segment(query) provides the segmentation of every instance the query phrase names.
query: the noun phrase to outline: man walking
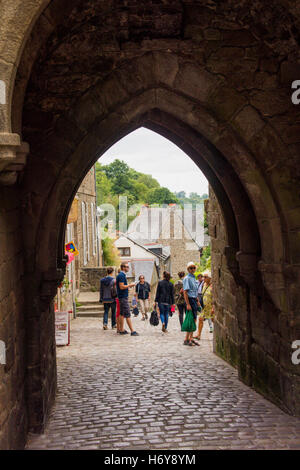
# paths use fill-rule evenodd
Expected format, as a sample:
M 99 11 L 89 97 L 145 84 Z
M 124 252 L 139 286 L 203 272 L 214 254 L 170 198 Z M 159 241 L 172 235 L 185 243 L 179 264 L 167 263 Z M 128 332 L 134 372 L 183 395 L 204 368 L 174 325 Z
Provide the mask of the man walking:
M 127 262 L 123 262 L 120 266 L 121 270 L 116 279 L 117 293 L 119 301 L 120 307 L 120 329 L 119 334 L 127 334 L 127 332 L 124 328 L 124 321 L 125 317 L 128 326 L 131 332 L 131 336 L 138 336 L 137 332 L 133 330 L 132 322 L 130 316 L 131 316 L 130 311 L 130 307 L 128 297 L 128 289 L 135 286 L 135 283 L 128 284 L 126 274 L 129 270 L 129 266 Z
M 193 262 L 189 262 L 187 266 L 188 275 L 184 278 L 183 283 L 183 287 L 184 297 L 186 304 L 186 308 L 192 312 L 194 318 L 195 324 L 197 319 L 197 310 L 200 303 L 198 297 L 198 283 L 196 279 L 194 274 L 196 267 Z M 187 332 L 186 338 L 184 344 L 188 345 L 195 344 L 200 344 L 192 340 L 193 333 Z
M 107 276 L 101 279 L 100 284 L 100 303 L 104 303 L 104 308 L 103 329 L 107 331 L 108 318 L 110 308 L 111 310 L 111 321 L 112 329 L 116 328 L 116 299 L 117 295 L 115 283 L 115 279 L 111 275 L 113 272 L 113 268 L 109 267 L 107 270 Z

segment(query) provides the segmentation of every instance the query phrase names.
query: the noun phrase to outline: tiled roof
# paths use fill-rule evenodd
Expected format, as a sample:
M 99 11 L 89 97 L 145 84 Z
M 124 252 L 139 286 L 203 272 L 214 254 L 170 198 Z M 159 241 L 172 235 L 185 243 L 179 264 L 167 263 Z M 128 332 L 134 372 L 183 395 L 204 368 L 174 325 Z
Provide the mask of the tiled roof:
M 151 250 L 150 244 L 154 244 L 160 239 L 163 230 L 168 228 L 168 218 L 171 212 L 171 210 L 183 225 L 187 233 L 193 241 L 194 240 L 199 247 L 205 246 L 209 244 L 209 236 L 205 232 L 203 225 L 203 216 L 204 212 L 202 206 L 199 206 L 198 210 L 194 209 L 187 209 L 183 211 L 180 207 L 172 205 L 167 207 L 157 208 L 142 207 L 140 213 L 131 223 L 128 228 L 126 234 L 132 240 L 138 241 L 142 245 Z

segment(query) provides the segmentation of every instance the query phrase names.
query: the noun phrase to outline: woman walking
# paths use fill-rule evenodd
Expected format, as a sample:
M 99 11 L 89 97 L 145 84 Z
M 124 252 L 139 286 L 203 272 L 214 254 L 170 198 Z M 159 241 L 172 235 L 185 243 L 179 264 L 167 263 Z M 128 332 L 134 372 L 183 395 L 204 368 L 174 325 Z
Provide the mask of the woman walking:
M 170 273 L 164 270 L 163 275 L 163 280 L 159 281 L 157 288 L 154 306 L 159 308 L 161 323 L 162 321 L 162 332 L 167 333 L 168 320 L 169 316 L 170 306 L 174 304 L 174 287 L 170 280 Z
M 174 286 L 175 303 L 177 307 L 179 314 L 179 318 L 181 328 L 182 327 L 184 316 L 186 312 L 186 304 L 184 299 L 183 288 L 183 278 L 185 277 L 185 273 L 186 272 L 182 271 L 178 273 L 179 281 L 178 279 Z
M 142 315 L 142 320 L 147 320 L 148 318 L 147 312 L 149 311 L 149 294 L 151 290 L 150 285 L 149 283 L 145 281 L 144 275 L 140 275 L 139 277 L 139 281 L 136 286 L 135 291 L 135 297 L 137 301 L 141 311 Z

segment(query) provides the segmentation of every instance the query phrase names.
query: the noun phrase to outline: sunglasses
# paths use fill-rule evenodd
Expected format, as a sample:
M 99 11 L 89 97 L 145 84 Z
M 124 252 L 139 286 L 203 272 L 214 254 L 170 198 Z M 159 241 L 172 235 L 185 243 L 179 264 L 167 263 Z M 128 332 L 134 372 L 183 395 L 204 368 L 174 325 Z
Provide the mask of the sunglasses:
M 195 267 L 189 267 L 189 269 L 191 269 L 195 270 L 197 268 Z

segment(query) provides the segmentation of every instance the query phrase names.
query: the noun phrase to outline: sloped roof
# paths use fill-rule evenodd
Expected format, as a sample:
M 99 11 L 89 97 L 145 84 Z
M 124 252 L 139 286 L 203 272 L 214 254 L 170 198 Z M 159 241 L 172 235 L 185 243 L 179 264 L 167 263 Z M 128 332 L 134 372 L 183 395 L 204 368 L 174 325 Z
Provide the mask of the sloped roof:
M 140 241 L 132 238 L 126 233 L 121 233 L 120 231 L 119 236 L 119 237 L 123 236 L 141 248 L 147 252 L 150 253 L 158 258 L 163 260 L 167 259 L 170 255 L 170 253 L 168 254 L 163 248 L 163 252 L 162 255 L 156 253 L 152 251 L 150 247 L 155 247 L 155 244 L 152 244 L 148 247 L 140 243 Z
M 149 245 L 158 241 L 161 237 L 163 230 L 167 228 L 169 218 L 172 210 L 173 214 L 183 226 L 188 236 L 200 247 L 205 246 L 209 244 L 209 236 L 205 232 L 203 224 L 204 205 L 199 205 L 197 209 L 187 208 L 183 211 L 180 207 L 172 205 L 173 206 L 161 207 L 142 207 L 140 213 L 130 224 L 126 233 L 131 240 L 137 241 L 144 246 L 147 245 L 150 250 Z

